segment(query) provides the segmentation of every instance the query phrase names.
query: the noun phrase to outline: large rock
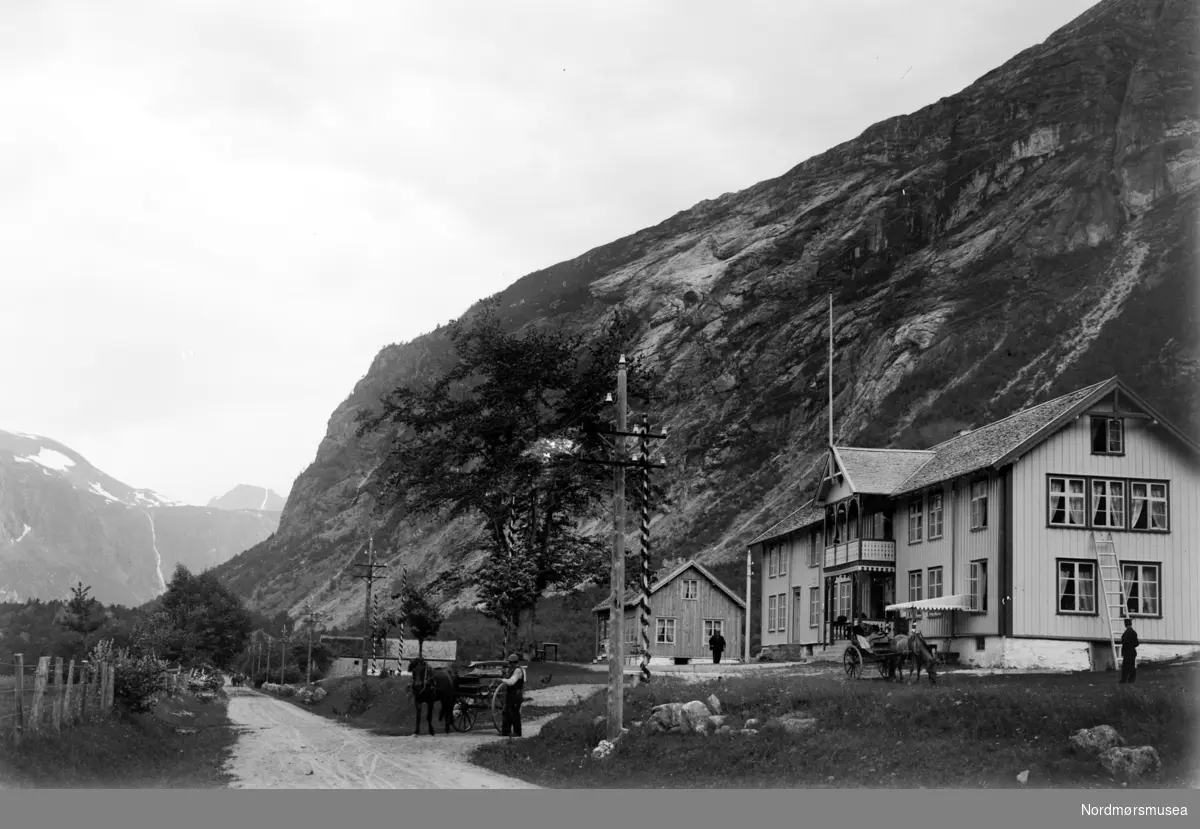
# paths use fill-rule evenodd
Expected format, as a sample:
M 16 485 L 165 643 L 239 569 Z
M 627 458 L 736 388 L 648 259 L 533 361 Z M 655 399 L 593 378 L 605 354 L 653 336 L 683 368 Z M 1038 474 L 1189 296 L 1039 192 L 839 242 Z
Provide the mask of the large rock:
M 817 719 L 808 717 L 787 716 L 770 720 L 767 724 L 763 726 L 763 730 L 780 731 L 788 734 L 795 735 L 803 733 L 816 725 Z
M 715 694 L 711 694 L 705 702 L 714 715 L 720 715 L 722 712 L 721 702 Z
M 1112 747 L 1125 745 L 1124 739 L 1110 725 L 1100 725 L 1092 728 L 1081 729 L 1070 737 L 1070 743 L 1078 751 L 1089 754 L 1098 754 Z
M 698 700 L 694 700 L 686 703 L 680 708 L 679 715 L 681 731 L 688 733 L 695 731 L 702 732 L 706 730 L 708 718 L 713 714 L 704 703 Z
M 1156 749 L 1150 746 L 1130 747 L 1114 746 L 1103 751 L 1100 755 L 1100 762 L 1107 771 L 1115 776 L 1131 779 L 1135 779 L 1148 772 L 1157 771 L 1161 766 L 1161 761 Z
M 729 726 L 725 725 L 729 717 L 722 715 L 715 715 L 707 717 L 707 729 L 709 730 L 718 731 Z

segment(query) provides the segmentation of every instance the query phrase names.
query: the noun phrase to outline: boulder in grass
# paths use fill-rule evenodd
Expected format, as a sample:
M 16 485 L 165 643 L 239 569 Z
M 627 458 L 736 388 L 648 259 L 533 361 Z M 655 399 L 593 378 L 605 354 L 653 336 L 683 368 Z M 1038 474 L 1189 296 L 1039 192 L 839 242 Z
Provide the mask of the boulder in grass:
M 1100 725 L 1092 728 L 1081 729 L 1070 737 L 1070 743 L 1076 750 L 1086 754 L 1093 754 L 1098 755 L 1111 748 L 1125 745 L 1125 741 L 1113 727 L 1108 725 Z
M 718 697 L 714 693 L 708 697 L 706 702 L 709 709 L 716 715 L 720 715 L 722 711 L 721 703 Z
M 680 709 L 680 727 L 685 733 L 706 731 L 707 721 L 712 714 L 706 704 L 698 700 L 694 700 L 682 705 Z
M 1100 761 L 1104 768 L 1112 775 L 1129 779 L 1135 779 L 1149 772 L 1156 771 L 1161 768 L 1161 760 L 1155 748 L 1151 746 L 1130 747 L 1114 746 L 1103 751 L 1100 755 Z

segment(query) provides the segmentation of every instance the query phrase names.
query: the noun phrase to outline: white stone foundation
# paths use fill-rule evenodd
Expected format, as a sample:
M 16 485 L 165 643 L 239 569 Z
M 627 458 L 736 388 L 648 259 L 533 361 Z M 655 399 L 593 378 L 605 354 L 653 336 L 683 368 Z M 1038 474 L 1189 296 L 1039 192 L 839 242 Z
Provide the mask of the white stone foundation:
M 970 667 L 1021 670 L 1072 671 L 1103 671 L 1112 668 L 1112 649 L 1108 642 L 1013 638 L 990 636 L 984 638 L 984 650 L 976 650 L 975 637 L 935 640 L 940 652 L 958 652 L 959 664 Z M 1137 660 L 1139 664 L 1164 661 L 1200 653 L 1200 647 L 1193 645 L 1144 644 L 1139 646 Z

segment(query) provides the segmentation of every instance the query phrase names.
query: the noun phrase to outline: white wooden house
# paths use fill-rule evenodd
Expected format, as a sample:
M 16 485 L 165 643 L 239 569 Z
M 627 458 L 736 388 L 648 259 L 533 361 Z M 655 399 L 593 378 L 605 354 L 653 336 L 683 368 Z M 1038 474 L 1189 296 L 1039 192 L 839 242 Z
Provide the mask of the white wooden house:
M 1200 445 L 1167 421 L 1115 377 L 958 435 L 925 451 L 830 446 L 814 500 L 751 541 L 751 552 L 759 557 L 764 646 L 807 651 L 846 639 L 846 624 L 863 612 L 870 621 L 887 621 L 897 613 L 914 615 L 923 634 L 967 664 L 1010 667 L 1101 668 L 1111 663 L 1110 615 L 1129 614 L 1141 639 L 1140 658 L 1153 659 L 1194 652 L 1200 643 Z M 1121 573 L 1117 609 L 1109 614 L 1102 577 L 1103 551 L 1115 549 L 1114 571 Z M 1108 536 L 1114 546 L 1096 545 Z

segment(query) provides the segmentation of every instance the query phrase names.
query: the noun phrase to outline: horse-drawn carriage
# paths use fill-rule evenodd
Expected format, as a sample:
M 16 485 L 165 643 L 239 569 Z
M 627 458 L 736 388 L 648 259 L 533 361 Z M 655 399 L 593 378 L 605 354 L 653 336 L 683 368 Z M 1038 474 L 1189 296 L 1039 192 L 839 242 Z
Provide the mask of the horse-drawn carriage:
M 847 678 L 854 680 L 861 678 L 865 664 L 875 664 L 880 676 L 886 680 L 898 676 L 903 679 L 903 668 L 907 663 L 910 667 L 910 679 L 915 672 L 919 681 L 921 668 L 925 669 L 931 683 L 936 683 L 934 665 L 936 661 L 935 647 L 928 644 L 919 631 L 913 629 L 906 633 L 894 636 L 883 635 L 867 638 L 854 634 L 843 655 L 843 664 Z
M 489 662 L 472 662 L 466 671 L 458 674 L 454 690 L 454 703 L 450 722 L 456 731 L 463 732 L 471 731 L 476 721 L 479 711 L 489 711 L 494 726 L 499 731 L 502 725 L 503 696 L 499 692 L 507 663 L 501 661 Z

